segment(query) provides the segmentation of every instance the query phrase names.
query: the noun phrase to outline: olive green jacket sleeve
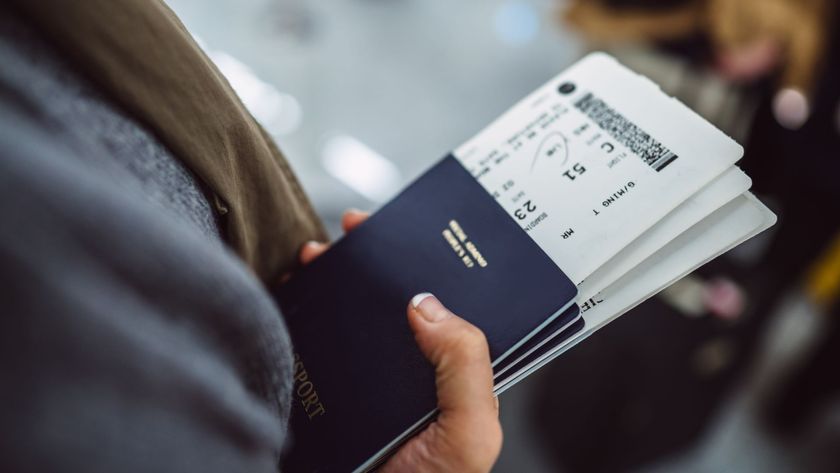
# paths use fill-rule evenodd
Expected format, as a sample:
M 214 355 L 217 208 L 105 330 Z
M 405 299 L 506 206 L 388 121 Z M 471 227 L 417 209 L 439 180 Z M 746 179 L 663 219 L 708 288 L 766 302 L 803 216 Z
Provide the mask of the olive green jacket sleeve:
M 173 12 L 161 0 L 84 0 L 69 2 L 58 0 L 13 0 L 14 4 L 91 80 L 116 102 L 143 123 L 200 178 L 212 194 L 228 243 L 262 280 L 269 281 L 294 268 L 298 249 L 306 240 L 326 238 L 323 227 L 281 152 L 245 108 L 227 81 L 203 52 Z

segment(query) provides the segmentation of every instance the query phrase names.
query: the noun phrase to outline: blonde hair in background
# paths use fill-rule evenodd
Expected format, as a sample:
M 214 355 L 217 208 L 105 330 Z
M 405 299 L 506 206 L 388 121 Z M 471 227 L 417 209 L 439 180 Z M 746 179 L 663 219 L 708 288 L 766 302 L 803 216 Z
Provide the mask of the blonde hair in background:
M 834 5 L 833 0 L 694 0 L 670 9 L 649 9 L 641 7 L 613 8 L 598 0 L 572 0 L 561 16 L 565 21 L 579 29 L 591 40 L 602 43 L 677 40 L 701 33 L 708 36 L 717 51 L 726 52 L 748 47 L 760 41 L 772 41 L 780 54 L 779 75 L 780 79 L 779 88 L 795 88 L 810 96 L 827 50 L 828 36 Z

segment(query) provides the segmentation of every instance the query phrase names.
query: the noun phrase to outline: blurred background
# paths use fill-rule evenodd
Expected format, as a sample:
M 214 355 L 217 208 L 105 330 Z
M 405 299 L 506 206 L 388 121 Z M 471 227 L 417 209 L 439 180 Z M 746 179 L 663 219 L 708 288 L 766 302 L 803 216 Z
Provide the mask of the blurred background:
M 753 188 L 781 217 L 773 231 L 718 259 L 604 329 L 500 397 L 505 443 L 496 472 L 840 471 L 840 314 L 836 302 L 840 287 L 840 41 L 835 0 L 459 0 L 168 0 L 257 118 L 279 142 L 335 237 L 341 212 L 349 206 L 373 211 L 419 174 L 520 99 L 590 50 L 605 50 L 653 80 L 746 146 L 746 156 L 740 164 L 754 180 Z

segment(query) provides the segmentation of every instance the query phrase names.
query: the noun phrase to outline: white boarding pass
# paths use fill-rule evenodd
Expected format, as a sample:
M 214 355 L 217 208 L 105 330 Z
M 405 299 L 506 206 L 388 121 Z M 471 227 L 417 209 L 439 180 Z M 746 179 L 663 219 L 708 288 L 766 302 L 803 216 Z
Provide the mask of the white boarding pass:
M 594 53 L 584 58 L 517 104 L 493 123 L 455 151 L 454 155 L 563 271 L 578 284 L 654 224 L 736 162 L 744 154 L 741 146 L 647 79 L 627 69 L 605 53 Z
M 748 191 L 751 185 L 751 179 L 737 167 L 733 166 L 684 202 L 623 249 L 605 264 L 588 276 L 578 287 L 579 291 L 578 301 L 586 301 L 627 273 L 650 256 L 654 254 L 675 238 L 682 234 L 698 222 L 738 196 Z

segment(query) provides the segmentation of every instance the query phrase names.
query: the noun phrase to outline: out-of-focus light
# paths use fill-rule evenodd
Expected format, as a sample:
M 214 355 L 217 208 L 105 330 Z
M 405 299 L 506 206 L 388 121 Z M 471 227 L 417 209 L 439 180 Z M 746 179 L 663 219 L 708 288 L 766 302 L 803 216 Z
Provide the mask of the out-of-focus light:
M 297 99 L 293 96 L 279 91 L 272 85 L 262 80 L 246 65 L 234 57 L 224 52 L 209 50 L 208 54 L 231 85 L 245 105 L 257 120 L 273 135 L 289 135 L 298 129 L 302 120 L 302 109 Z
M 774 97 L 772 105 L 773 113 L 777 122 L 784 127 L 791 130 L 796 130 L 802 127 L 807 120 L 810 114 L 810 108 L 807 98 L 801 90 L 790 88 L 786 88 L 779 91 Z
M 526 44 L 533 41 L 539 31 L 540 25 L 540 20 L 539 15 L 533 6 L 523 1 L 506 1 L 499 6 L 495 14 L 494 23 L 496 33 L 500 40 L 504 43 L 517 46 Z
M 401 181 L 401 175 L 395 164 L 352 136 L 346 135 L 337 135 L 330 138 L 325 142 L 322 152 L 322 161 L 324 166 L 329 173 L 352 189 L 373 202 L 381 203 L 394 195 L 399 188 Z
M 703 294 L 703 298 L 706 309 L 714 315 L 721 319 L 728 320 L 734 320 L 740 317 L 744 311 L 746 302 L 744 292 L 739 285 L 730 279 L 722 277 L 718 277 L 708 281 L 705 286 Z

